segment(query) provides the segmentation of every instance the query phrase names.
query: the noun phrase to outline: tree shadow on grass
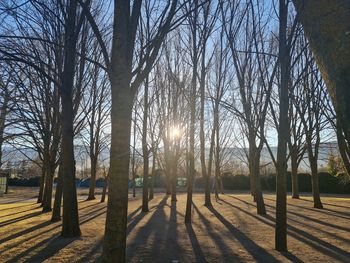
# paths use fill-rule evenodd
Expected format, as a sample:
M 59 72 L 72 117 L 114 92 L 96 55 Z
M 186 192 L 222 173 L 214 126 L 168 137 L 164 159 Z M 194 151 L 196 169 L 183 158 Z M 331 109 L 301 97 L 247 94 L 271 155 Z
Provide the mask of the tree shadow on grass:
M 148 213 L 141 213 L 134 217 L 133 221 L 129 224 L 127 232 L 128 236 L 139 222 L 143 219 L 145 215 L 153 211 L 154 211 L 147 223 L 142 224 L 138 231 L 134 236 L 136 237 L 131 240 L 127 248 L 127 257 L 128 261 L 132 261 L 135 257 L 138 259 L 147 260 L 152 254 L 156 258 L 160 255 L 162 242 L 166 233 L 166 223 L 164 207 L 166 206 L 167 200 L 170 196 L 165 196 L 158 204 L 152 207 Z M 161 240 L 155 240 L 153 245 L 151 249 L 145 249 L 145 246 L 149 243 L 148 240 L 153 234 L 157 237 L 161 236 Z M 138 210 L 142 209 L 140 207 Z
M 340 205 L 329 203 L 322 202 L 322 204 L 330 206 L 338 207 L 343 208 L 350 209 L 350 206 L 346 206 Z M 313 200 L 309 200 L 305 198 L 300 198 L 298 199 L 304 201 L 308 202 L 312 202 L 313 204 Z
M 29 206 L 38 205 L 37 203 L 32 203 L 19 206 L 15 206 L 8 208 L 2 208 L 2 204 L 3 205 L 5 204 L 0 203 L 0 210 L 1 212 L 9 210 L 13 210 L 13 209 L 17 210 L 16 209 Z M 35 209 L 34 207 L 33 209 Z
M 341 262 L 348 263 L 350 257 L 350 253 L 339 248 L 331 244 L 308 233 L 302 230 L 288 224 L 288 234 L 294 238 L 312 247 L 316 250 Z M 270 215 L 260 216 L 251 213 L 231 203 L 225 202 L 226 204 L 266 224 L 274 228 L 275 226 L 275 218 Z M 228 196 L 244 203 L 249 203 L 245 201 L 233 196 Z M 249 205 L 256 206 L 251 204 Z
M 221 222 L 234 236 L 247 251 L 251 254 L 254 259 L 260 262 L 278 262 L 278 260 L 272 255 L 264 249 L 258 245 L 252 240 L 246 236 L 243 232 L 236 228 L 226 219 L 213 207 L 208 207 L 206 208 L 218 218 Z
M 10 225 L 14 223 L 16 223 L 24 220 L 29 219 L 31 218 L 42 214 L 42 211 L 38 211 L 36 212 L 35 212 L 18 217 L 7 220 L 0 223 L 0 227 L 2 227 Z
M 1 218 L 12 216 L 27 212 L 35 210 L 41 207 L 35 207 L 37 208 L 32 208 L 25 210 L 20 211 L 13 213 L 9 214 L 5 214 L 1 216 L 0 217 Z M 1 221 L 0 223 L 1 225 Z
M 25 242 L 29 242 L 34 239 L 39 238 L 44 234 L 53 231 L 55 232 L 51 235 L 32 246 L 9 260 L 8 262 L 16 262 L 20 259 L 24 257 L 42 246 L 45 246 L 45 248 L 36 253 L 32 256 L 28 262 L 41 262 L 42 259 L 48 259 L 56 253 L 61 249 L 69 244 L 76 239 L 67 239 L 60 236 L 61 235 L 54 230 L 61 227 L 62 223 L 53 223 L 49 221 L 46 221 L 37 225 L 36 225 L 5 238 L 0 240 L 0 242 L 8 242 L 22 236 L 27 235 L 34 231 L 42 229 L 42 231 L 32 235 L 17 242 L 13 242 L 4 248 L 0 253 L 2 253 L 15 247 Z M 92 210 L 80 217 L 80 226 L 106 213 L 105 207 Z M 54 226 L 48 229 L 46 227 L 52 224 Z
M 242 261 L 238 255 L 233 253 L 230 248 L 223 240 L 222 236 L 214 230 L 212 226 L 210 221 L 202 214 L 197 206 L 193 203 L 193 207 L 200 219 L 204 225 L 208 233 L 215 244 L 216 244 L 220 251 L 220 253 L 225 260 L 230 260 L 233 262 L 240 262 Z
M 186 224 L 186 228 L 187 232 L 189 238 L 196 258 L 196 262 L 206 262 L 205 257 L 202 250 L 196 235 L 193 229 L 192 224 Z
M 311 207 L 307 207 L 300 205 L 288 203 L 288 207 L 289 206 L 295 207 L 310 211 L 311 209 L 311 211 L 323 214 L 327 214 L 333 216 L 346 219 L 350 219 L 350 213 L 348 212 L 339 211 L 331 209 L 325 207 L 322 209 L 315 208 Z M 269 198 L 264 198 L 264 199 L 274 202 L 277 200 Z M 342 208 L 346 208 L 350 210 L 350 207 L 344 207 Z M 321 202 L 325 205 L 330 205 L 323 202 Z M 299 200 L 301 200 L 300 198 Z M 308 199 L 307 201 L 309 201 Z

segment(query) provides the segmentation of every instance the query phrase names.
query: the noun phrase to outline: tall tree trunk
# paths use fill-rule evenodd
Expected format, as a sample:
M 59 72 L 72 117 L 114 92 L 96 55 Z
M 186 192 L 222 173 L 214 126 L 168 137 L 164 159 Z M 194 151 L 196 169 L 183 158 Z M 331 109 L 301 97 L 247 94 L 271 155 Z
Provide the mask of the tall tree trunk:
M 192 40 L 193 50 L 192 59 L 193 63 L 192 76 L 190 96 L 189 100 L 190 108 L 190 129 L 189 134 L 190 132 L 189 151 L 189 171 L 187 181 L 187 196 L 185 218 L 185 223 L 191 223 L 192 211 L 193 182 L 195 175 L 195 137 L 195 124 L 196 106 L 197 84 L 197 75 L 198 61 L 197 38 L 197 25 L 196 27 L 197 19 L 198 5 L 198 1 L 196 0 L 195 3 L 192 25 Z
M 133 143 L 132 166 L 132 187 L 133 197 L 136 197 L 136 184 L 135 186 L 136 180 L 135 182 L 136 172 L 135 162 L 136 154 L 136 122 L 137 112 L 135 107 L 134 114 L 134 118 L 133 133 L 134 131 L 133 139 Z
M 53 210 L 51 221 L 52 222 L 56 222 L 61 220 L 61 210 L 62 196 L 63 188 L 62 190 L 63 182 L 63 175 L 61 166 L 60 166 L 58 171 L 58 175 L 56 188 L 55 195 Z
M 287 0 L 279 0 L 279 52 L 280 74 L 280 96 L 279 115 L 278 138 L 277 159 L 276 192 L 276 215 L 275 238 L 275 248 L 279 251 L 287 251 L 287 187 L 286 183 L 287 173 L 287 145 L 289 133 L 289 122 L 288 118 L 289 100 L 288 94 L 289 72 L 289 63 L 288 58 L 289 56 L 287 46 L 287 40 L 286 36 L 288 7 Z
M 292 192 L 292 198 L 297 199 L 299 199 L 299 195 L 298 178 L 298 157 L 296 151 L 292 149 L 291 154 L 291 168 Z
M 293 0 L 301 23 L 302 24 L 319 68 L 333 101 L 337 116 L 340 120 L 349 139 L 350 133 L 350 106 L 348 99 L 350 96 L 350 48 L 349 50 L 350 42 L 349 32 L 350 28 L 350 2 L 347 0 Z
M 74 138 L 73 118 L 74 114 L 72 97 L 72 93 L 74 82 L 75 69 L 76 47 L 78 31 L 76 33 L 76 22 L 77 0 L 71 0 L 67 11 L 68 15 L 66 25 L 65 43 L 64 70 L 62 76 L 62 89 L 60 93 L 62 104 L 62 137 L 61 150 L 63 181 L 63 214 L 62 237 L 73 237 L 80 236 L 81 233 L 79 225 L 78 204 L 77 199 L 75 175 L 76 169 L 75 169 L 74 146 L 73 142 Z
M 91 175 L 90 179 L 89 192 L 87 200 L 94 200 L 95 198 L 95 188 L 96 182 L 97 164 L 97 159 L 95 155 L 94 155 L 90 157 L 91 167 L 90 171 Z
M 143 160 L 143 191 L 142 206 L 142 210 L 143 212 L 147 212 L 149 211 L 148 206 L 148 191 L 149 185 L 148 181 L 149 171 L 149 153 L 147 144 L 147 140 L 148 110 L 148 85 L 149 85 L 148 81 L 148 77 L 146 77 L 144 85 L 144 112 L 143 119 L 142 138 Z
M 106 223 L 103 250 L 103 262 L 125 262 L 126 236 L 127 219 L 128 197 L 128 182 L 130 142 L 132 107 L 133 100 L 129 88 L 129 81 L 124 77 L 127 73 L 124 67 L 118 63 L 118 67 L 116 73 L 111 82 L 112 93 L 113 101 L 111 115 L 112 113 L 112 128 L 111 151 L 109 175 L 109 188 Z
M 206 156 L 205 151 L 206 147 L 205 142 L 204 121 L 205 122 L 204 118 L 205 102 L 205 80 L 206 72 L 205 61 L 206 43 L 203 43 L 202 55 L 201 60 L 201 65 L 200 88 L 200 156 L 202 176 L 204 178 L 205 186 L 205 200 L 204 205 L 208 207 L 212 206 L 211 202 L 210 193 L 210 176 L 209 178 L 210 173 L 207 172 L 206 163 Z

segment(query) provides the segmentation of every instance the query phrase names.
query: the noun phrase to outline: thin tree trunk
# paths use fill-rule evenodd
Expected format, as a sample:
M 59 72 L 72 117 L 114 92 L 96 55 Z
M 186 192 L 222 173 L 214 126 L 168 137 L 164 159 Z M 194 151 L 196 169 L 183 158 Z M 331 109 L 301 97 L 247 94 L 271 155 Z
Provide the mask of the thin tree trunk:
M 38 196 L 37 203 L 42 203 L 43 199 L 44 188 L 45 180 L 45 170 L 46 169 L 42 168 L 42 173 L 40 179 L 39 193 Z
M 156 156 L 156 151 L 153 151 L 152 167 L 151 176 L 151 182 L 149 196 L 149 200 L 152 200 L 154 197 L 154 192 L 155 176 L 155 172 Z
M 143 119 L 142 138 L 143 160 L 143 191 L 142 206 L 142 210 L 143 212 L 147 212 L 149 211 L 148 206 L 148 191 L 149 185 L 148 181 L 149 171 L 149 153 L 147 143 L 147 136 L 148 114 L 148 83 L 148 77 L 146 77 L 144 85 L 144 112 Z
M 175 159 L 174 153 L 172 153 L 173 157 L 171 165 L 171 173 L 172 177 L 171 182 L 171 201 L 173 202 L 177 202 L 177 169 Z
M 52 171 L 51 166 L 52 165 L 48 164 L 46 166 L 46 181 L 44 191 L 45 192 L 43 202 L 42 204 L 43 208 L 43 212 L 48 212 L 52 211 L 52 201 L 53 183 L 54 171 Z
M 263 196 L 261 186 L 259 169 L 259 165 L 260 155 L 259 157 L 257 153 L 253 155 L 255 156 L 250 157 L 251 165 L 251 171 L 252 175 L 255 179 L 256 184 L 255 187 L 255 191 L 254 195 L 257 205 L 257 214 L 262 215 L 266 215 L 266 211 Z
M 105 181 L 103 187 L 102 195 L 101 197 L 101 201 L 99 202 L 104 203 L 105 201 L 106 193 L 108 185 L 108 177 L 105 177 Z
M 55 195 L 53 210 L 51 221 L 52 222 L 56 222 L 61 220 L 61 210 L 62 196 L 63 188 L 62 190 L 63 182 L 63 175 L 61 166 L 60 165 L 58 172 L 57 184 L 56 188 Z
M 317 165 L 317 161 L 313 160 L 312 160 L 310 164 L 311 168 L 312 180 L 312 190 L 313 196 L 314 208 L 323 209 L 323 206 L 320 198 L 319 183 L 319 179 Z
M 291 166 L 292 192 L 292 198 L 297 199 L 299 199 L 299 195 L 298 178 L 298 163 L 296 154 L 292 149 L 291 158 Z
M 96 182 L 97 164 L 97 158 L 94 156 L 93 155 L 90 159 L 91 163 L 91 168 L 90 172 L 91 174 L 90 181 L 89 192 L 87 200 L 94 200 L 95 198 L 95 188 Z
M 197 80 L 198 57 L 197 42 L 197 25 L 196 27 L 197 20 L 198 4 L 197 0 L 195 2 L 194 15 L 192 23 L 193 23 L 192 28 L 193 58 L 192 57 L 193 64 L 191 89 L 189 101 L 190 107 L 190 129 L 189 134 L 190 132 L 189 153 L 189 172 L 187 180 L 187 196 L 185 218 L 185 223 L 191 223 L 192 213 L 192 204 L 193 186 L 193 182 L 195 174 L 195 158 L 194 154 L 195 148 L 195 128 L 196 102 Z

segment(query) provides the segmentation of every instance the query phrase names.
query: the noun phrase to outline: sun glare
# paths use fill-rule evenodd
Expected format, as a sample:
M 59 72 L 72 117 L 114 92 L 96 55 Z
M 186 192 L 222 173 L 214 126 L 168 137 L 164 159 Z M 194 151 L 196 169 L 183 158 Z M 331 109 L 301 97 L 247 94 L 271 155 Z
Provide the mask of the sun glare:
M 173 127 L 170 127 L 169 134 L 171 139 L 174 140 L 179 138 L 180 136 L 180 132 L 181 134 L 179 127 L 175 126 L 171 126 Z

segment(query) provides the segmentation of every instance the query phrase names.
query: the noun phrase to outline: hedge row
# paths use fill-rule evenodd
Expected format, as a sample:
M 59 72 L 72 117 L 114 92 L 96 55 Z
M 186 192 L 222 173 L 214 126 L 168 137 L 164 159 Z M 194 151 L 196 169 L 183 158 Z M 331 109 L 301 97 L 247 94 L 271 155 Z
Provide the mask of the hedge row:
M 350 184 L 344 184 L 337 178 L 325 172 L 319 172 L 319 184 L 321 193 L 327 193 L 350 194 Z M 228 190 L 250 190 L 250 181 L 248 176 L 244 175 L 234 175 L 227 173 L 222 176 L 224 188 Z M 19 186 L 38 187 L 40 178 L 36 177 L 34 178 L 9 178 L 9 186 Z M 312 192 L 311 177 L 309 174 L 301 173 L 298 175 L 299 191 L 302 192 Z M 265 176 L 261 178 L 262 189 L 266 191 L 275 191 L 276 183 L 275 175 L 268 176 Z M 165 182 L 164 178 L 158 175 L 155 179 L 155 187 L 165 187 Z M 204 179 L 201 177 L 195 179 L 195 188 L 204 188 Z M 89 179 L 84 180 L 77 180 L 77 186 L 84 187 L 89 187 Z M 287 181 L 287 187 L 288 191 L 291 191 L 291 176 L 288 172 Z M 102 187 L 104 182 L 100 178 L 96 183 L 96 187 Z

